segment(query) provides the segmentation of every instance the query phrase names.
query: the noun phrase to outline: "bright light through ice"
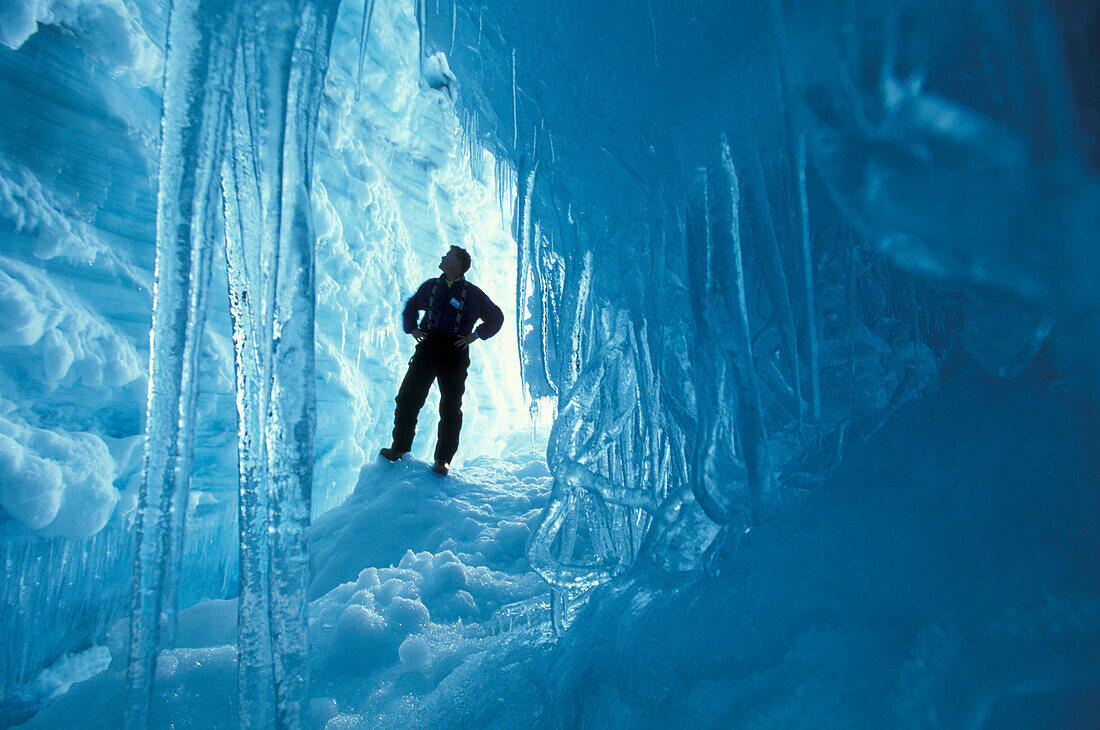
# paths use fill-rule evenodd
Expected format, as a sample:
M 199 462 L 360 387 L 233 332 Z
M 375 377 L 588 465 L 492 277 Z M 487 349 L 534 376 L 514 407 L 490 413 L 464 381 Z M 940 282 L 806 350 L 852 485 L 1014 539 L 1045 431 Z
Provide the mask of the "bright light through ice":
M 470 228 L 468 246 L 475 263 L 468 276 L 470 280 L 483 289 L 504 312 L 505 324 L 491 340 L 475 343 L 464 403 L 464 421 L 461 447 L 456 459 L 459 464 L 478 455 L 500 455 L 517 449 L 530 450 L 530 401 L 525 395 L 521 377 L 516 328 L 516 245 L 510 234 L 514 193 L 511 170 L 507 167 L 497 174 L 487 176 L 480 197 L 468 211 Z M 426 458 L 434 444 L 422 425 L 417 439 Z M 480 168 L 493 169 L 499 165 L 492 155 L 475 147 L 473 153 L 484 156 Z
M 318 388 L 317 475 L 314 497 L 315 515 L 340 502 L 354 487 L 360 468 L 390 443 L 395 397 L 416 343 L 401 330 L 402 305 L 423 281 L 439 275 L 438 260 L 452 244 L 468 249 L 473 261 L 468 277 L 504 311 L 505 325 L 495 337 L 472 345 L 472 363 L 463 402 L 464 419 L 456 467 L 478 456 L 539 452 L 545 438 L 533 438 L 529 404 L 523 395 L 516 332 L 516 245 L 510 233 L 516 174 L 507 162 L 500 163 L 481 146 L 476 128 L 458 116 L 455 98 L 448 87 L 433 88 L 419 80 L 415 45 L 401 33 L 372 33 L 365 49 L 358 100 L 355 91 L 359 57 L 356 13 L 344 12 L 338 20 L 318 135 L 315 211 L 318 234 L 317 355 Z M 434 388 L 419 417 L 412 456 L 429 461 L 434 450 L 439 397 Z M 375 7 L 375 28 L 403 28 L 408 7 L 383 2 Z

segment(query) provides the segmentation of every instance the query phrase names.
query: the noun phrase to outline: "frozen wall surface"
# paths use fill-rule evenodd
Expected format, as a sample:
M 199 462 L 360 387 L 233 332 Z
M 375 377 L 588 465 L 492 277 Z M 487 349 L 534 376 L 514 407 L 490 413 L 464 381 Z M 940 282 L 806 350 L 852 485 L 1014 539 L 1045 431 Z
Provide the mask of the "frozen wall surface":
M 968 3 L 532 3 L 427 4 L 429 47 L 443 50 L 488 144 L 517 165 L 514 229 L 520 255 L 517 295 L 529 314 L 521 329 L 525 382 L 531 395 L 556 397 L 558 413 L 546 455 L 555 480 L 551 501 L 527 549 L 533 567 L 552 585 L 559 630 L 582 595 L 602 619 L 575 632 L 554 668 L 572 679 L 537 688 L 570 709 L 549 722 L 569 726 L 701 724 L 708 726 L 993 726 L 1006 721 L 1010 696 L 1033 710 L 1049 699 L 1019 699 L 1032 679 L 952 675 L 938 691 L 969 695 L 954 720 L 939 694 L 912 703 L 937 708 L 897 720 L 885 695 L 841 719 L 825 720 L 823 707 L 771 718 L 753 692 L 777 692 L 777 707 L 810 685 L 787 675 L 771 685 L 761 671 L 794 672 L 762 656 L 792 650 L 801 622 L 822 621 L 833 605 L 856 616 L 874 596 L 827 593 L 804 614 L 795 606 L 823 570 L 891 586 L 889 562 L 938 602 L 978 580 L 969 557 L 1017 588 L 960 597 L 959 610 L 983 615 L 963 642 L 997 643 L 997 611 L 1028 613 L 1040 595 L 1095 611 L 1097 544 L 1091 530 L 1073 520 L 1078 508 L 1095 520 L 1100 226 L 1096 133 L 1097 13 L 1089 2 Z M 922 403 L 940 389 L 973 408 L 986 378 L 1006 385 L 1009 411 L 1032 413 L 1011 389 L 1040 386 L 1081 409 L 1051 417 L 1071 445 L 1071 456 L 1035 455 L 1019 466 L 1026 496 L 999 470 L 1002 493 L 935 471 L 915 494 L 896 492 L 910 459 L 936 461 L 936 453 L 891 456 L 869 509 L 838 528 L 853 550 L 877 554 L 886 564 L 873 568 L 800 539 L 801 521 L 837 507 L 845 461 L 914 400 Z M 958 404 L 938 430 L 956 432 L 976 470 L 1012 462 L 1021 424 L 991 440 L 987 421 Z M 1069 651 L 1055 693 L 1077 693 L 1065 723 L 1096 723 L 1097 663 Z M 914 599 L 867 622 L 889 624 L 884 641 L 911 642 L 952 611 Z M 919 532 L 925 557 L 915 557 L 900 519 L 881 543 L 866 532 L 908 499 L 924 500 L 935 515 Z M 754 623 L 755 574 L 789 570 L 759 580 L 784 582 L 765 609 L 794 634 Z M 683 604 L 649 595 L 682 586 L 650 572 L 728 574 L 719 584 L 696 578 Z M 1002 564 L 980 557 L 1002 540 L 999 530 L 1018 536 L 1021 553 Z M 726 692 L 746 693 L 713 715 L 691 712 L 698 692 L 712 700 Z M 1024 666 L 1048 660 L 1006 641 L 1003 650 Z M 658 625 L 684 626 L 696 649 L 684 650 Z M 1023 577 L 1035 564 L 1064 566 L 1069 583 L 1040 568 L 1033 583 Z M 886 661 L 899 683 L 918 683 L 894 657 Z M 810 674 L 836 671 L 822 655 L 807 659 Z M 1074 465 L 1061 477 L 1046 474 L 1047 458 Z M 696 599 L 722 604 L 721 629 Z M 802 550 L 826 554 L 823 564 L 799 564 Z M 954 529 L 973 513 L 973 542 Z M 645 682 L 673 654 L 684 662 Z M 614 690 L 592 687 L 592 678 L 612 675 Z M 922 427 L 909 420 L 912 443 L 923 444 Z M 1045 504 L 1041 516 L 1023 505 L 1035 497 Z M 1095 632 L 1087 630 L 1078 638 L 1095 647 Z
M 32 718 L 31 727 L 117 727 L 126 705 L 130 726 L 505 727 L 1095 727 L 1100 719 L 1100 502 L 1100 148 L 1098 129 L 1100 10 L 1089 0 L 840 2 L 405 0 L 176 0 L 16 3 L 0 16 L 0 546 L 5 572 L 0 618 L 0 725 Z M 399 308 L 452 243 L 473 253 L 472 279 L 506 310 L 505 330 L 476 347 L 456 481 L 437 491 L 411 463 L 371 464 L 389 434 L 393 397 L 413 345 L 400 331 Z M 532 438 L 531 418 L 553 412 L 550 435 Z M 419 433 L 436 428 L 431 401 Z M 313 575 L 306 569 L 311 514 Z
M 155 249 L 156 205 L 166 10 L 160 3 L 22 5 L 3 11 L 0 86 L 9 111 L 0 126 L 3 203 L 0 230 L 0 310 L 6 323 L 0 338 L 0 541 L 6 573 L 0 621 L 5 637 L 0 654 L 0 685 L 6 698 L 51 660 L 100 636 L 129 600 L 133 522 L 141 478 Z M 451 244 L 467 247 L 474 258 L 470 277 L 513 317 L 515 261 L 508 229 L 511 210 L 493 157 L 463 138 L 451 95 L 420 83 L 414 10 L 400 3 L 378 3 L 374 19 L 378 26 L 360 59 L 361 9 L 347 8 L 337 22 L 317 137 L 313 198 L 317 245 L 317 421 L 314 511 L 318 514 L 339 503 L 354 487 L 361 467 L 390 437 L 394 397 L 414 342 L 400 330 L 400 307 L 423 280 L 440 274 L 435 264 Z M 201 357 L 181 604 L 236 593 L 237 414 L 234 399 L 234 355 L 226 292 L 225 255 L 218 239 Z M 461 460 L 532 448 L 528 410 L 521 395 L 514 325 L 486 343 L 471 369 Z M 435 430 L 435 398 L 425 407 L 421 434 Z M 425 435 L 417 441 L 414 454 L 430 455 L 433 441 Z

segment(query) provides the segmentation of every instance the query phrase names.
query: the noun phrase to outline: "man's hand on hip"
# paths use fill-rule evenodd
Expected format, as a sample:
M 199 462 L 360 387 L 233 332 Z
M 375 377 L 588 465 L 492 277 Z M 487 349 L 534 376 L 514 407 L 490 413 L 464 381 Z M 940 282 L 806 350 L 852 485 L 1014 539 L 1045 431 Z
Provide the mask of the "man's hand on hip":
M 422 342 L 423 340 L 427 338 L 427 333 L 420 329 L 415 329 L 410 333 L 418 343 Z
M 472 333 L 458 339 L 455 346 L 462 349 L 468 348 L 469 344 L 479 339 L 478 334 Z

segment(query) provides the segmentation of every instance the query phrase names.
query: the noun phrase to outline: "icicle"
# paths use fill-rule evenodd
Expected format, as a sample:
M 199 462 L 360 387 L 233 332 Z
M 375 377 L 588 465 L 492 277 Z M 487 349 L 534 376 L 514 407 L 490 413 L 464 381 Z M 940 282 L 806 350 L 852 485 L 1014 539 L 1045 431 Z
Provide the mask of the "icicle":
M 242 704 L 243 726 L 295 728 L 305 726 L 305 691 L 308 678 L 305 601 L 313 420 L 313 237 L 310 223 L 309 188 L 313 136 L 337 3 L 299 5 L 281 0 L 223 3 L 212 0 L 176 0 L 171 9 L 158 204 L 158 250 L 145 479 L 140 502 L 128 677 L 127 727 L 146 726 L 156 658 L 158 617 L 165 590 L 165 575 L 180 522 L 170 506 L 184 505 L 193 407 L 187 395 L 193 391 L 205 262 L 217 231 L 218 178 L 230 168 L 221 164 L 229 89 L 236 93 L 232 184 L 226 186 L 227 239 L 240 379 L 247 381 L 251 363 L 271 362 L 260 388 L 243 381 L 240 397 L 250 404 L 241 410 L 242 478 L 247 485 L 267 474 L 273 485 L 268 533 L 259 502 L 242 504 L 242 560 L 253 561 L 243 573 L 242 604 L 254 607 L 265 560 L 271 563 L 267 583 L 274 666 L 274 723 L 256 706 L 272 698 L 254 683 L 262 676 L 264 627 L 245 627 L 242 637 L 242 687 L 258 695 L 256 702 Z M 238 26 L 242 16 L 251 21 L 242 29 L 240 75 L 232 83 Z M 258 235 L 245 237 L 244 217 Z M 257 432 L 259 418 L 269 418 L 266 430 Z M 263 488 L 251 490 L 262 500 Z
M 916 294 L 916 285 L 911 283 L 910 288 L 910 305 L 912 309 L 912 324 L 913 358 L 914 366 L 917 361 L 921 346 L 920 321 L 920 308 Z
M 525 329 L 528 319 L 524 314 L 530 305 L 531 295 L 528 290 L 529 282 L 532 272 L 536 267 L 533 239 L 533 227 L 531 218 L 534 184 L 539 160 L 525 154 L 521 160 L 512 224 L 513 228 L 513 236 L 517 243 L 517 285 L 516 292 L 517 320 L 516 324 L 518 341 L 522 344 L 527 340 Z M 547 383 L 530 383 L 531 374 L 526 366 L 521 371 L 521 375 L 532 398 L 538 398 L 554 393 Z M 538 316 L 539 312 L 530 312 L 534 316 Z
M 657 35 L 652 3 L 652 0 L 647 0 L 647 6 L 649 22 L 651 30 L 652 55 L 653 61 L 653 67 L 655 71 L 658 66 L 657 41 Z
M 225 90 L 230 88 L 240 4 L 206 0 L 176 0 L 171 9 L 168 34 L 169 54 L 166 60 L 157 220 L 157 256 L 153 322 L 150 338 L 150 373 L 143 480 L 139 498 L 130 628 L 130 659 L 127 672 L 126 726 L 135 730 L 147 726 L 157 654 L 160 614 L 169 570 L 180 544 L 177 531 L 182 529 L 181 504 L 185 509 L 194 404 L 196 351 L 201 333 L 202 313 L 193 308 L 203 302 L 203 266 L 208 264 L 212 218 L 217 215 L 217 179 L 220 172 L 226 108 Z
M 641 473 L 638 488 L 646 490 L 657 498 L 663 498 L 668 482 L 658 479 L 659 472 L 657 439 L 661 431 L 661 406 L 660 402 L 661 384 L 660 372 L 655 366 L 646 331 L 648 326 L 643 319 L 640 331 L 635 339 L 635 370 L 640 373 L 645 387 L 643 392 L 639 394 L 638 401 L 640 405 L 639 422 L 635 427 L 635 433 L 645 433 L 643 453 L 636 459 L 631 459 L 630 463 L 640 464 Z
M 855 272 L 855 240 L 847 240 L 845 244 L 847 271 L 846 282 L 847 286 L 846 297 L 846 325 L 845 329 L 847 341 L 847 380 L 849 388 L 848 398 L 850 411 L 854 411 L 855 405 L 855 377 L 856 373 L 855 350 L 855 327 L 857 282 Z
M 276 701 L 276 728 L 304 728 L 308 723 L 309 654 L 308 649 L 308 533 L 310 524 L 316 412 L 315 395 L 315 243 L 310 196 L 314 138 L 338 0 L 326 0 L 316 5 L 305 5 L 296 37 L 287 90 L 286 128 L 279 244 L 273 317 L 272 382 L 266 436 L 268 478 L 271 484 L 269 508 L 270 566 L 269 594 Z
M 792 384 L 797 396 L 798 403 L 802 403 L 797 338 L 787 278 L 783 265 L 782 257 L 772 220 L 772 213 L 758 151 L 753 150 L 748 161 L 748 191 L 747 200 L 752 212 L 754 239 L 765 284 L 779 327 L 784 346 L 784 356 L 790 368 Z
M 702 208 L 705 256 L 704 261 L 704 292 L 708 298 L 713 294 L 713 268 L 714 244 L 712 238 L 712 231 L 710 217 L 710 205 L 709 182 L 706 168 L 698 168 L 702 187 Z
M 789 163 L 792 169 L 791 176 L 797 192 L 797 213 L 795 220 L 800 242 L 801 250 L 807 343 L 810 377 L 812 418 L 817 422 L 820 418 L 820 393 L 818 339 L 817 333 L 808 201 L 806 182 L 806 136 L 796 113 L 792 74 L 790 67 L 792 56 L 788 49 L 786 29 L 780 0 L 770 0 L 769 5 L 778 53 L 776 67 L 779 75 L 778 96 L 785 122 L 786 143 Z M 801 383 L 797 367 L 794 371 L 795 392 L 798 397 L 798 419 L 802 421 Z
M 821 406 L 819 368 L 819 355 L 813 275 L 813 264 L 810 235 L 809 209 L 806 182 L 806 136 L 804 132 L 799 137 L 797 148 L 797 179 L 799 206 L 799 226 L 801 245 L 808 357 L 810 373 L 811 399 L 812 417 L 816 423 L 821 417 Z
M 730 251 L 738 243 L 729 239 L 724 220 L 735 213 L 722 205 L 723 185 L 702 167 L 693 186 L 684 223 L 686 251 L 705 250 L 706 255 L 689 255 L 684 262 L 690 277 L 690 294 L 695 327 L 691 340 L 680 340 L 680 347 L 691 347 L 690 361 L 678 362 L 675 372 L 677 381 L 690 370 L 693 381 L 680 408 L 684 425 L 689 431 L 690 484 L 700 505 L 714 522 L 725 523 L 747 509 L 747 496 L 743 491 L 744 480 L 737 480 L 734 465 L 737 460 L 735 418 L 719 404 L 726 402 L 724 391 L 728 379 L 727 372 L 737 356 L 721 346 L 728 341 L 731 320 L 736 331 L 739 308 L 730 289 L 730 281 L 735 279 L 736 262 L 730 261 Z M 741 401 L 739 392 L 735 402 Z
M 777 497 L 751 347 L 751 336 L 746 303 L 739 220 L 739 183 L 727 140 L 723 135 L 722 146 L 722 163 L 730 181 L 731 209 L 730 234 L 733 246 L 730 252 L 737 311 L 733 312 L 731 336 L 720 343 L 730 354 L 738 392 L 737 403 L 738 424 L 752 503 L 752 515 L 757 523 L 769 516 Z
M 551 338 L 554 331 L 550 322 L 551 314 L 557 311 L 554 298 L 556 287 L 545 279 L 543 269 L 544 258 L 539 255 L 548 245 L 542 234 L 540 225 L 535 222 L 533 240 L 541 243 L 537 253 L 533 247 L 531 252 L 532 270 L 535 279 L 534 286 L 540 297 L 540 305 L 537 312 L 538 326 L 532 334 L 537 337 L 542 368 L 542 377 L 554 395 L 559 394 L 556 385 L 557 380 L 551 372 L 551 362 L 555 352 Z
M 417 22 L 418 34 L 418 82 L 423 84 L 424 76 L 425 46 L 426 42 L 426 13 L 425 0 L 416 0 L 415 13 Z
M 356 76 L 356 86 L 354 98 L 357 102 L 360 100 L 362 77 L 370 31 L 370 26 L 374 8 L 374 0 L 364 0 L 364 11 L 361 29 L 359 49 Z
M 268 500 L 263 422 L 268 395 L 264 386 L 264 374 L 270 371 L 270 349 L 263 346 L 259 330 L 263 310 L 264 272 L 260 270 L 261 238 L 257 223 L 263 219 L 260 184 L 256 177 L 244 87 L 244 67 L 239 65 L 233 103 L 233 158 L 226 161 L 222 179 L 226 209 L 226 248 L 230 309 L 235 349 L 236 400 L 238 416 L 238 488 L 239 586 L 237 622 L 239 727 L 258 730 L 271 726 L 274 694 L 267 585 L 269 575 Z
M 454 43 L 456 35 L 457 13 L 457 0 L 452 0 L 452 21 L 451 32 L 448 56 L 453 56 L 454 50 Z
M 582 359 L 581 345 L 582 331 L 582 324 L 585 320 L 591 289 L 594 256 L 591 250 L 585 250 L 582 255 L 581 270 L 576 286 L 566 291 L 567 303 L 572 302 L 570 309 L 572 323 L 569 367 L 563 385 L 566 389 L 571 387 L 581 369 Z
M 195 442 L 196 400 L 200 368 L 199 357 L 201 350 L 207 310 L 207 295 L 210 281 L 213 244 L 221 235 L 217 188 L 214 180 L 208 178 L 208 184 L 215 186 L 205 192 L 207 210 L 202 214 L 202 243 L 197 244 L 192 254 L 192 284 L 188 303 L 189 317 L 181 384 L 182 400 L 180 418 L 180 451 L 171 510 L 175 518 L 170 521 L 171 543 L 164 596 L 164 613 L 166 617 L 166 631 L 162 641 L 165 646 L 174 646 L 178 610 L 179 588 L 183 566 L 184 542 L 190 482 Z
M 518 141 L 518 120 L 517 97 L 516 70 L 516 49 L 513 47 L 511 62 L 511 85 L 513 134 L 512 149 L 514 153 L 517 149 Z
M 506 204 L 506 200 L 504 180 L 504 163 L 501 158 L 497 158 L 494 169 L 494 183 L 496 191 L 497 204 L 501 228 L 503 228 L 505 223 L 505 214 L 504 209 Z

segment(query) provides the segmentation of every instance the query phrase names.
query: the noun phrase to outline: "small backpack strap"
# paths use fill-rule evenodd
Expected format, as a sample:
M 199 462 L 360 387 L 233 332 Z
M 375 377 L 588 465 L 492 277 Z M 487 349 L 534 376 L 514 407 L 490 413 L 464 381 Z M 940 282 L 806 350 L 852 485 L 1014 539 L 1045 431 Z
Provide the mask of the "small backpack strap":
M 456 314 L 453 333 L 457 334 L 459 330 L 459 326 L 462 314 L 464 309 L 467 293 L 469 286 L 466 282 L 463 282 L 461 294 L 460 294 L 458 299 L 459 305 Z
M 434 282 L 429 295 L 428 314 L 428 329 L 432 331 L 434 324 L 433 316 L 434 308 L 434 302 L 439 284 L 439 279 L 437 278 Z

